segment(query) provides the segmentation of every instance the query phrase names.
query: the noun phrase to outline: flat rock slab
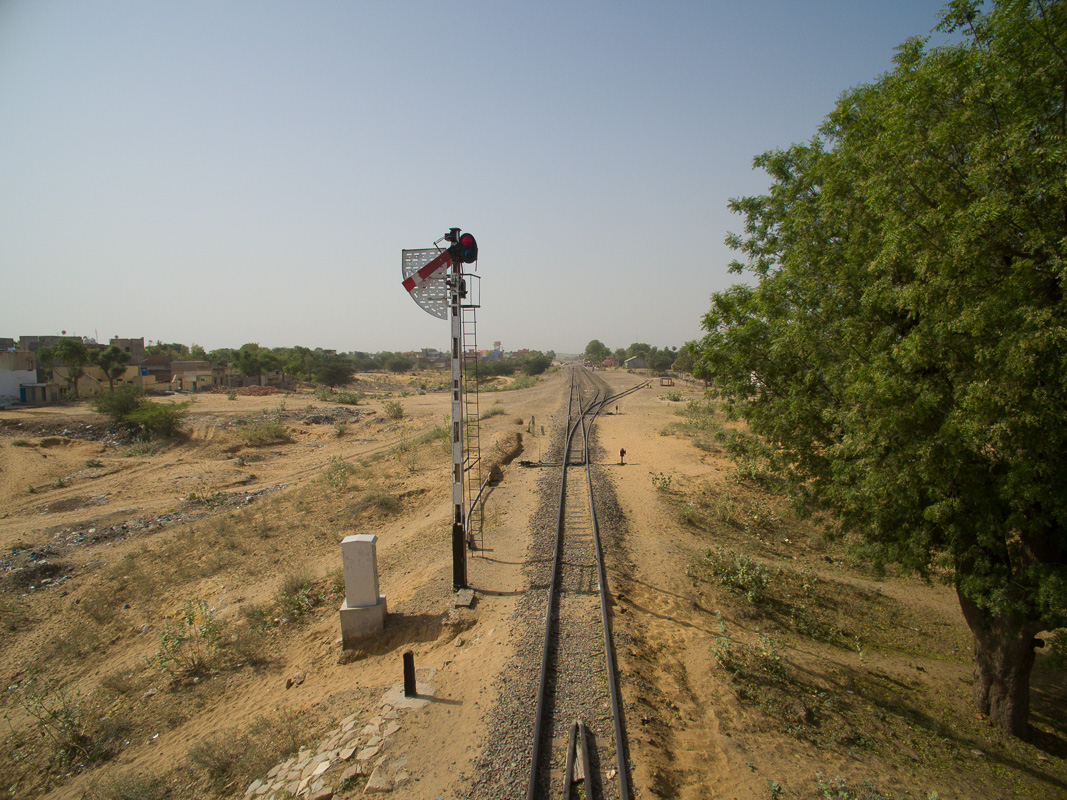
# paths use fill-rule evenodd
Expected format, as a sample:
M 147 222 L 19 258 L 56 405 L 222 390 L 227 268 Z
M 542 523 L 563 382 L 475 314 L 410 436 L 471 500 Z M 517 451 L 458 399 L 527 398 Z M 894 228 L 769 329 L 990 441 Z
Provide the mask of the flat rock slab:
M 396 708 L 405 708 L 414 709 L 421 708 L 428 704 L 435 695 L 436 690 L 433 684 L 421 682 L 416 682 L 416 697 L 405 697 L 403 684 L 396 684 L 389 688 L 383 697 L 382 702 L 391 705 Z
M 393 791 L 393 782 L 385 776 L 380 768 L 376 768 L 370 777 L 364 789 L 364 793 L 386 793 Z

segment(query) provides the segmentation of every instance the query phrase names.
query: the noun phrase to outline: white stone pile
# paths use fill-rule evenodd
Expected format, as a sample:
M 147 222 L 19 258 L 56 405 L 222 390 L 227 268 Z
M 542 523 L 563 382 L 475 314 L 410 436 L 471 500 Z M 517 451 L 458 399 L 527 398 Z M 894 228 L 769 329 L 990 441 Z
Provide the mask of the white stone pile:
M 314 748 L 303 747 L 297 754 L 272 768 L 264 778 L 255 780 L 244 792 L 244 797 L 257 800 L 281 800 L 286 797 L 304 800 L 331 800 L 337 790 L 349 791 L 357 787 L 357 778 L 368 778 L 362 790 L 364 794 L 387 793 L 411 780 L 406 758 L 391 758 L 387 751 L 391 738 L 401 730 L 400 711 L 425 706 L 434 695 L 434 687 L 430 683 L 418 682 L 416 698 L 404 697 L 402 684 L 396 684 L 387 690 L 377 705 L 376 714 L 361 727 L 357 715 L 348 716 Z

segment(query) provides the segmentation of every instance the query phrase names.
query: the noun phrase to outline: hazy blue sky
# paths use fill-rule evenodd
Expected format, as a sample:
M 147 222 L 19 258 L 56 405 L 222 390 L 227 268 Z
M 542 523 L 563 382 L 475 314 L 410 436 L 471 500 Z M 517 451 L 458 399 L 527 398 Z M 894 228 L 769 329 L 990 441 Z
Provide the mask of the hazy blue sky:
M 842 91 L 888 71 L 896 44 L 934 28 L 942 3 L 917 0 L 708 0 L 704 2 L 452 2 L 301 0 L 0 0 L 0 336 L 67 333 L 198 343 L 209 349 L 249 342 L 372 351 L 448 346 L 449 325 L 420 311 L 401 286 L 401 249 L 428 247 L 452 226 L 473 232 L 480 245 L 479 343 L 578 352 L 594 337 L 617 349 L 636 341 L 671 347 L 698 336 L 710 293 L 733 283 L 723 236 L 742 222 L 727 210 L 728 198 L 765 191 L 769 181 L 750 167 L 754 154 L 809 139 Z

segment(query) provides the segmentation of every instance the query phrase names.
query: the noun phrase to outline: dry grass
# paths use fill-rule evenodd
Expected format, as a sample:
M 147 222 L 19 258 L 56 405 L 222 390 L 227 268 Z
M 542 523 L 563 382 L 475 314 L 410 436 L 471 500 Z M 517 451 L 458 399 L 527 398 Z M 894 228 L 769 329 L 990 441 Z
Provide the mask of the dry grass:
M 903 575 L 878 576 L 845 541 L 828 538 L 817 521 L 797 519 L 784 499 L 740 475 L 716 484 L 677 478 L 661 493 L 693 534 L 708 544 L 688 566 L 696 612 L 717 635 L 712 652 L 727 686 L 746 713 L 739 719 L 723 715 L 724 726 L 736 725 L 748 732 L 771 730 L 826 754 L 895 765 L 910 764 L 939 783 L 951 783 L 964 763 L 975 787 L 985 780 L 1014 787 L 1015 797 L 1045 796 L 1050 784 L 1024 767 L 1034 751 L 1029 743 L 1003 739 L 973 716 L 966 691 L 925 679 L 925 673 L 967 674 L 971 656 L 970 638 L 958 618 L 893 598 L 882 586 L 923 584 Z M 1035 691 L 1034 728 L 1036 745 L 1054 759 L 1067 759 L 1067 732 L 1062 723 L 1048 723 L 1063 712 L 1052 698 Z M 684 436 L 704 450 L 709 440 L 723 441 L 721 420 L 712 404 L 703 423 L 693 403 L 665 433 Z M 894 797 L 870 787 L 861 791 L 822 777 L 821 790 L 827 798 Z M 809 797 L 777 787 L 773 797 Z M 1040 656 L 1034 685 L 1047 680 Z M 999 754 L 994 758 L 975 759 L 974 752 Z M 914 676 L 901 677 L 901 665 Z

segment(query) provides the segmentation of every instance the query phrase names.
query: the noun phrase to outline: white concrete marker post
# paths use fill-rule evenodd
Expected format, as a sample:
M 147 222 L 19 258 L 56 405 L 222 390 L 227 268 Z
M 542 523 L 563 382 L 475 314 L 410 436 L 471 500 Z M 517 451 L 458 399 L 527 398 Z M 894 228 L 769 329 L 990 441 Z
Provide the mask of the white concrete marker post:
M 340 617 L 343 649 L 354 647 L 359 640 L 382 631 L 387 610 L 386 596 L 379 594 L 379 586 L 376 559 L 376 536 L 368 534 L 346 536 L 341 543 L 343 569 L 345 582 L 345 600 L 340 609 Z

